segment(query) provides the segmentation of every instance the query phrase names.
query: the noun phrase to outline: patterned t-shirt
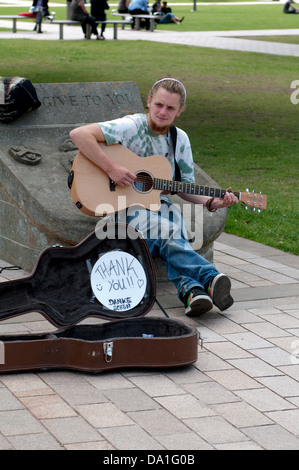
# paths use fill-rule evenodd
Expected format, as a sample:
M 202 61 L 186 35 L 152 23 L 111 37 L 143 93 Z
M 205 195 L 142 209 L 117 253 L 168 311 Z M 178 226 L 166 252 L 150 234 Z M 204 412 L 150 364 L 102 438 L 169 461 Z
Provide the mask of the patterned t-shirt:
M 98 123 L 104 135 L 107 145 L 111 145 L 120 143 L 137 155 L 141 157 L 147 157 L 153 155 L 161 155 L 166 157 L 172 165 L 173 175 L 175 175 L 174 155 L 172 142 L 170 137 L 168 138 L 164 135 L 158 135 L 153 133 L 149 128 L 146 114 L 135 114 L 109 121 Z M 177 127 L 176 160 L 180 169 L 182 182 L 194 183 L 194 179 L 193 160 L 190 142 L 186 133 Z

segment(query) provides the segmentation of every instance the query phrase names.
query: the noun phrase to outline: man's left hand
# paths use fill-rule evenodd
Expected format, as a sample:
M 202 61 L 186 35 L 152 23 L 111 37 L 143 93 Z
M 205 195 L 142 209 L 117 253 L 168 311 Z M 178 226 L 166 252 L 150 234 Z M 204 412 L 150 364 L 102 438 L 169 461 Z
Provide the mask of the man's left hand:
M 225 198 L 215 198 L 212 205 L 212 208 L 216 210 L 221 208 L 228 207 L 229 207 L 237 203 L 238 203 L 238 199 L 234 194 L 232 191 L 232 187 L 228 188 L 227 187 L 227 191 L 224 197 Z

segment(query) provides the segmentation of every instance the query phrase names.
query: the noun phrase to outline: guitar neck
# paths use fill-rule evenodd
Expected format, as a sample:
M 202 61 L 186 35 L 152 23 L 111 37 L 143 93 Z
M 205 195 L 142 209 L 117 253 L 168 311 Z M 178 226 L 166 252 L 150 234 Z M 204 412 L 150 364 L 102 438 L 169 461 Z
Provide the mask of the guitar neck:
M 169 180 L 154 178 L 154 189 L 173 192 L 200 195 L 214 197 L 224 198 L 227 191 L 225 189 L 215 188 L 208 187 L 195 184 Z M 239 200 L 240 198 L 240 192 L 232 192 Z

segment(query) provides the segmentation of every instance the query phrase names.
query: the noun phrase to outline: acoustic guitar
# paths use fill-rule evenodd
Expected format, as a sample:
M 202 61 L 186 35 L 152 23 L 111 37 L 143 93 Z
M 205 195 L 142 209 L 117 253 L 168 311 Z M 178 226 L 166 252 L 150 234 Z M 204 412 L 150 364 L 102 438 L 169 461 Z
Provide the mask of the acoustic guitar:
M 156 155 L 141 158 L 120 144 L 110 145 L 100 144 L 105 152 L 114 162 L 127 168 L 137 176 L 133 184 L 123 187 L 117 185 L 109 178 L 107 174 L 80 152 L 76 155 L 68 181 L 74 203 L 84 213 L 91 216 L 101 217 L 115 213 L 135 205 L 141 206 L 154 211 L 160 209 L 160 195 L 162 191 L 192 194 L 223 198 L 226 193 L 225 189 L 207 187 L 196 184 L 172 181 L 172 168 L 168 160 L 164 156 Z M 267 195 L 246 191 L 244 192 L 234 192 L 239 201 L 258 210 L 266 209 Z

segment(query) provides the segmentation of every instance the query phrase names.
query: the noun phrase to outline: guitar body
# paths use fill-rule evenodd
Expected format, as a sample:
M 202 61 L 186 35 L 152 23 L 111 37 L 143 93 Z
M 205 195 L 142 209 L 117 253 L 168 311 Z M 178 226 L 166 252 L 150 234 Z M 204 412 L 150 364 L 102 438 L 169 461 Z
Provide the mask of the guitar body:
M 133 206 L 140 206 L 152 211 L 157 211 L 160 206 L 160 195 L 162 191 L 199 195 L 211 197 L 224 198 L 226 193 L 225 189 L 208 187 L 195 184 L 172 180 L 172 168 L 168 160 L 164 156 L 156 155 L 141 158 L 120 144 L 111 145 L 99 144 L 103 149 L 108 157 L 116 163 L 127 168 L 137 176 L 134 183 L 125 187 L 117 186 L 100 168 L 79 152 L 75 158 L 69 180 L 73 200 L 78 208 L 87 215 L 101 217 L 115 213 Z M 266 209 L 267 203 L 267 195 L 246 191 L 233 193 L 248 209 L 248 206 L 258 210 Z
M 160 195 L 161 191 L 153 189 L 152 181 L 155 175 L 159 175 L 159 179 L 172 180 L 172 169 L 170 164 L 164 156 L 156 155 L 142 158 L 138 156 L 125 147 L 119 144 L 109 146 L 100 143 L 108 157 L 116 163 L 126 167 L 137 176 L 136 184 L 123 187 L 113 184 L 105 172 L 87 158 L 80 151 L 76 156 L 72 167 L 73 177 L 71 188 L 72 198 L 79 209 L 84 213 L 91 216 L 103 217 L 135 205 L 142 206 L 148 209 L 154 210 L 158 210 L 160 206 Z M 146 187 L 140 188 L 138 182 L 138 175 L 148 182 Z

